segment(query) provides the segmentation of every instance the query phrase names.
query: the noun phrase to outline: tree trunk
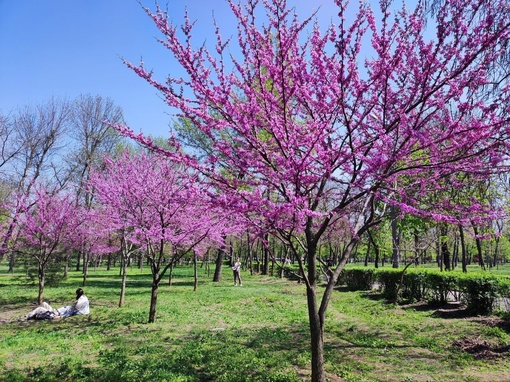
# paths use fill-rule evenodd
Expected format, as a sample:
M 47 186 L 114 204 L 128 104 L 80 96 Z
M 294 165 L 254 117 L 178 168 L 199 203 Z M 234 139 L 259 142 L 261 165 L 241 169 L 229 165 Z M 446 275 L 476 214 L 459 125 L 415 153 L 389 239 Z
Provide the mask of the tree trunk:
M 38 269 L 38 278 L 39 282 L 38 297 L 37 302 L 40 306 L 43 302 L 43 294 L 45 283 L 45 275 L 44 268 L 42 264 L 39 264 Z
M 151 295 L 150 309 L 149 314 L 149 318 L 148 322 L 150 323 L 154 323 L 155 322 L 156 308 L 157 303 L 158 287 L 158 283 L 154 280 L 153 279 Z
M 307 263 L 308 267 L 307 276 L 307 299 L 311 346 L 311 382 L 325 382 L 324 351 L 324 316 L 321 317 L 317 302 L 316 289 L 317 285 L 316 254 L 317 249 L 315 240 L 312 237 L 311 233 L 307 233 L 307 244 L 308 250 Z
M 127 262 L 124 257 L 121 260 L 121 269 L 122 275 L 121 290 L 119 302 L 119 307 L 121 307 L 124 305 L 125 295 L 126 286 L 127 274 Z
M 379 266 L 380 254 L 380 250 L 378 245 L 375 241 L 370 230 L 367 230 L 367 233 L 372 244 L 374 248 L 375 254 L 374 264 L 375 268 L 378 268 Z M 384 266 L 384 260 L 382 265 Z
M 9 257 L 9 264 L 8 273 L 12 274 L 13 273 L 14 273 L 15 258 L 16 258 L 14 251 L 11 251 L 11 253 Z
M 197 257 L 195 252 L 193 255 L 194 274 L 194 285 L 193 289 L 194 293 L 197 289 L 198 283 L 197 264 Z
M 172 286 L 173 274 L 174 264 L 172 259 L 171 261 L 170 259 L 171 263 L 169 267 L 169 271 L 168 286 Z
M 317 306 L 316 293 L 315 284 L 312 288 L 307 288 L 307 296 L 309 321 L 311 340 L 311 364 L 312 382 L 323 382 L 326 380 L 324 363 L 324 326 L 323 317 L 320 316 Z
M 391 215 L 391 220 L 392 242 L 392 267 L 395 268 L 399 268 L 400 263 L 399 254 L 399 237 L 397 228 L 396 215 L 396 208 L 392 205 L 390 209 Z
M 448 228 L 446 224 L 447 223 L 440 223 L 440 246 L 442 262 L 446 271 L 450 271 L 451 269 L 451 263 L 450 252 L 448 246 Z
M 459 225 L 459 232 L 460 240 L 461 252 L 462 272 L 465 273 L 467 272 L 467 254 L 465 240 L 464 234 L 463 227 L 462 225 Z
M 370 254 L 371 244 L 370 239 L 367 244 L 367 251 L 365 256 L 364 265 L 366 268 L 368 265 L 368 263 Z
M 76 271 L 79 271 L 80 270 L 81 254 L 82 256 L 81 252 L 78 252 L 77 261 L 76 267 Z
M 221 281 L 222 273 L 222 268 L 224 257 L 225 246 L 223 243 L 222 246 L 218 249 L 217 254 L 215 265 L 215 270 L 213 278 L 213 282 L 219 282 Z M 224 238 L 223 242 L 225 242 L 225 236 Z
M 263 245 L 263 258 L 262 275 L 268 275 L 269 273 L 269 234 L 265 234 L 264 236 L 265 242 L 266 240 L 266 245 Z
M 85 287 L 86 285 L 88 273 L 88 262 L 89 264 L 88 254 L 84 252 L 83 255 L 83 279 L 82 286 Z
M 500 238 L 501 237 L 497 236 L 495 238 L 495 244 L 493 260 L 494 264 L 495 265 L 498 270 L 499 268 L 498 256 L 499 248 Z
M 485 269 L 485 266 L 483 258 L 482 248 L 481 241 L 478 236 L 479 233 L 478 228 L 475 224 L 472 224 L 473 229 L 475 236 L 475 240 L 478 258 L 479 260 L 479 264 L 481 268 Z

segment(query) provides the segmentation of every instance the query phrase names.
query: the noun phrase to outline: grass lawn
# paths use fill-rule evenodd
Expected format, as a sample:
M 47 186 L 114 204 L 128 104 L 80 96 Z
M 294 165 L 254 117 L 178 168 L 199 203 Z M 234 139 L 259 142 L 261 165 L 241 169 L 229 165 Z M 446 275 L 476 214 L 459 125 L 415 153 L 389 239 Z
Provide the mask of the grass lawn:
M 129 269 L 125 307 L 119 308 L 120 277 L 117 270 L 91 270 L 84 290 L 91 303 L 91 315 L 52 321 L 24 321 L 19 319 L 35 307 L 38 287 L 27 285 L 20 274 L 8 275 L 3 263 L 0 267 L 0 380 L 14 381 L 300 381 L 309 379 L 310 359 L 305 287 L 292 281 L 243 273 L 243 287 L 234 287 L 230 268 L 224 267 L 222 283 L 212 283 L 212 275 L 199 268 L 200 281 L 197 292 L 193 292 L 192 267 L 176 268 L 172 286 L 160 285 L 156 323 L 147 324 L 151 281 L 150 270 Z M 326 367 L 330 381 L 510 381 L 510 366 L 507 346 L 510 342 L 505 322 L 497 317 L 465 317 L 458 311 L 424 305 L 397 306 L 386 304 L 377 293 L 339 291 L 333 295 L 328 311 L 325 337 Z M 44 300 L 56 307 L 71 304 L 76 288 L 81 287 L 81 273 L 71 272 L 70 277 L 58 287 L 46 287 Z

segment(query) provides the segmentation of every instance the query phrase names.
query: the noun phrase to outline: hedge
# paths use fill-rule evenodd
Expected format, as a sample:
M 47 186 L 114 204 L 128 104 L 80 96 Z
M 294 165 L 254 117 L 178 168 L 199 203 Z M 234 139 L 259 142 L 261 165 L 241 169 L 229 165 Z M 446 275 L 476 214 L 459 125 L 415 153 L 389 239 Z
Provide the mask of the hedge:
M 497 307 L 498 299 L 510 299 L 510 281 L 509 277 L 489 275 L 481 271 L 476 273 L 466 274 L 454 272 L 441 272 L 433 270 L 417 269 L 408 269 L 402 278 L 402 269 L 347 268 L 342 271 L 338 284 L 345 286 L 351 290 L 370 290 L 375 289 L 379 290 L 387 301 L 395 301 L 399 298 L 409 302 L 426 301 L 432 303 L 444 304 L 450 301 L 459 301 L 465 305 L 468 312 L 473 315 L 490 315 Z M 402 284 L 399 288 L 402 279 Z

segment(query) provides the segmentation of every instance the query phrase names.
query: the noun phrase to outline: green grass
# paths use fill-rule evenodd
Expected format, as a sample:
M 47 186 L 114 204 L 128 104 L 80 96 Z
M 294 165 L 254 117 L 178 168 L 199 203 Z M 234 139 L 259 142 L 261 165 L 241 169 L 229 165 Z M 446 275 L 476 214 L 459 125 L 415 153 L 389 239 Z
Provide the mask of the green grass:
M 262 381 L 272 382 L 309 380 L 310 356 L 305 286 L 293 282 L 243 273 L 243 287 L 233 287 L 231 274 L 225 266 L 222 283 L 214 283 L 199 269 L 199 289 L 193 293 L 192 268 L 186 267 L 176 268 L 172 287 L 164 283 L 160 286 L 156 323 L 147 324 L 151 281 L 149 270 L 129 269 L 125 307 L 117 308 L 120 289 L 118 270 L 91 270 L 84 289 L 91 302 L 91 314 L 58 321 L 17 321 L 33 308 L 37 295 L 37 287 L 24 285 L 19 275 L 8 275 L 0 265 L 0 380 L 13 381 Z M 333 381 L 510 381 L 510 366 L 506 357 L 480 361 L 452 346 L 456 339 L 473 338 L 498 346 L 510 344 L 510 336 L 504 329 L 466 318 L 442 318 L 426 306 L 397 306 L 386 304 L 378 295 L 356 292 L 337 291 L 333 295 L 326 318 L 325 355 L 328 377 Z M 81 286 L 81 274 L 72 271 L 70 276 L 61 286 L 45 288 L 45 300 L 56 306 L 70 304 L 77 287 Z

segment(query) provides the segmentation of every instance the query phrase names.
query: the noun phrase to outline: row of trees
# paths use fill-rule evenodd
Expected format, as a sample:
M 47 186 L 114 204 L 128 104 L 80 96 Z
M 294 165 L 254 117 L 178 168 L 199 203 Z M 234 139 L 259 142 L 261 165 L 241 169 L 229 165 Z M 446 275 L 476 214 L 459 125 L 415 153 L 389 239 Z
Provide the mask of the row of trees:
M 411 215 L 460 226 L 477 226 L 498 215 L 485 196 L 472 190 L 487 183 L 492 175 L 506 171 L 508 156 L 510 89 L 507 65 L 510 28 L 510 3 L 503 1 L 461 0 L 419 1 L 415 9 L 399 8 L 390 0 L 379 1 L 379 10 L 374 11 L 368 2 L 360 2 L 356 10 L 347 1 L 337 0 L 338 14 L 335 23 L 323 28 L 312 16 L 301 21 L 283 0 L 260 2 L 248 0 L 242 4 L 229 2 L 238 25 L 236 39 L 225 39 L 217 28 L 215 46 L 208 50 L 204 44 L 193 42 L 193 24 L 187 17 L 181 28 L 173 24 L 164 9 L 146 10 L 161 33 L 161 42 L 186 73 L 181 77 L 167 76 L 161 79 L 141 65 L 125 63 L 137 74 L 161 92 L 164 100 L 191 128 L 201 145 L 190 148 L 177 134 L 170 140 L 171 149 L 159 148 L 149 139 L 135 134 L 124 126 L 116 126 L 119 131 L 173 161 L 195 169 L 229 201 L 226 207 L 252 219 L 253 225 L 282 241 L 297 258 L 306 287 L 311 337 L 312 381 L 325 381 L 323 345 L 327 306 L 341 271 L 365 233 L 380 223 L 389 210 L 390 216 Z M 347 240 L 323 290 L 317 286 L 318 250 L 321 239 L 335 228 L 342 228 Z
M 45 186 L 51 194 L 74 185 L 73 189 L 78 199 L 82 197 L 85 205 L 90 204 L 82 186 L 86 183 L 92 165 L 101 154 L 114 151 L 116 147 L 123 139 L 102 122 L 106 120 L 123 123 L 122 110 L 110 99 L 106 99 L 99 96 L 82 95 L 73 101 L 52 99 L 43 104 L 21 108 L 8 114 L 0 116 L 0 191 L 3 199 L 10 201 L 9 209 L 5 207 L 2 221 L 6 227 L 0 243 L 0 261 L 4 258 L 10 243 L 17 238 L 15 233 L 17 220 L 26 206 L 22 205 L 34 193 L 33 189 L 38 183 Z M 10 261 L 11 270 L 14 265 L 15 257 L 11 252 Z
M 275 256 L 271 243 L 275 243 L 298 262 L 307 297 L 311 339 L 312 381 L 324 381 L 324 332 L 328 303 L 343 267 L 360 247 L 364 237 L 377 248 L 377 235 L 389 217 L 392 245 L 392 263 L 398 265 L 400 231 L 410 215 L 422 223 L 437 222 L 438 251 L 446 270 L 452 265 L 447 240 L 449 227 L 457 227 L 462 256 L 467 254 L 465 237 L 471 231 L 477 247 L 489 222 L 499 222 L 505 207 L 489 190 L 502 190 L 492 186 L 499 175 L 507 170 L 510 126 L 510 84 L 506 65 L 510 33 L 510 5 L 505 1 L 465 0 L 442 0 L 397 10 L 391 0 L 382 0 L 376 13 L 366 1 L 353 10 L 345 1 L 337 0 L 339 21 L 323 29 L 312 17 L 300 21 L 283 0 L 260 3 L 249 0 L 243 5 L 229 3 L 238 23 L 237 47 L 233 51 L 217 27 L 216 44 L 210 51 L 203 44 L 193 45 L 193 23 L 187 19 L 181 29 L 171 23 L 164 9 L 146 10 L 162 34 L 162 42 L 187 75 L 157 79 L 154 72 L 126 61 L 128 67 L 159 90 L 179 119 L 173 136 L 163 145 L 111 119 L 107 125 L 138 142 L 145 150 L 103 157 L 91 174 L 91 160 L 70 187 L 39 194 L 60 198 L 55 204 L 64 206 L 69 194 L 79 195 L 74 205 L 81 211 L 68 214 L 90 233 L 85 240 L 73 240 L 72 248 L 82 254 L 120 250 L 124 261 L 135 251 L 142 252 L 150 262 L 153 281 L 149 321 L 153 322 L 159 282 L 176 261 L 187 254 L 199 256 L 216 247 L 221 258 L 229 238 L 246 236 L 247 247 L 258 241 L 264 246 L 264 256 Z M 39 214 L 38 193 L 17 192 L 10 205 L 3 249 L 15 248 L 14 227 L 27 236 L 28 216 Z M 322 256 L 325 244 L 337 249 L 334 262 L 328 263 Z M 26 240 L 33 252 L 44 241 Z M 319 289 L 318 279 L 323 268 L 327 282 Z M 74 235 L 66 235 L 59 248 L 66 248 Z M 91 245 L 91 238 L 101 238 L 100 245 Z M 412 232 L 421 235 L 418 223 Z

